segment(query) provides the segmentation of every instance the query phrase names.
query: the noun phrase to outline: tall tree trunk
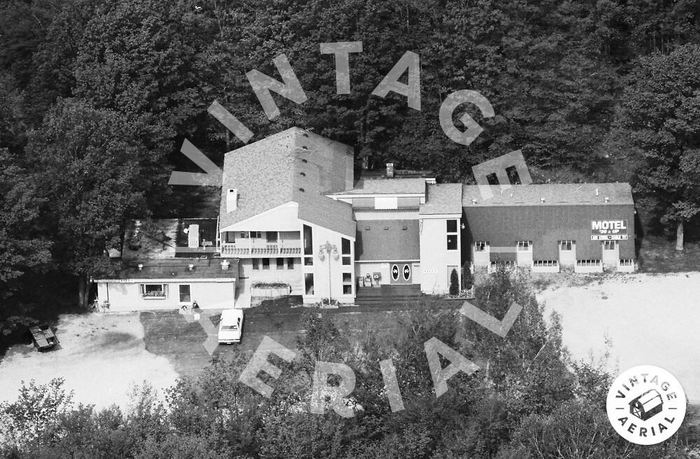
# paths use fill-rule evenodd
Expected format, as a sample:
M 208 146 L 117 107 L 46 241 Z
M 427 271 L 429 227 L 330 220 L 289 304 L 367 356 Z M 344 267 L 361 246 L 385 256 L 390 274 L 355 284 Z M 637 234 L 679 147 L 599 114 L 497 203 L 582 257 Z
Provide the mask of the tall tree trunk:
M 677 227 L 676 236 L 676 245 L 675 249 L 678 251 L 683 251 L 684 249 L 684 223 L 681 219 L 678 223 Z
M 79 307 L 83 309 L 88 309 L 89 285 L 87 278 L 83 275 L 79 275 L 78 293 Z

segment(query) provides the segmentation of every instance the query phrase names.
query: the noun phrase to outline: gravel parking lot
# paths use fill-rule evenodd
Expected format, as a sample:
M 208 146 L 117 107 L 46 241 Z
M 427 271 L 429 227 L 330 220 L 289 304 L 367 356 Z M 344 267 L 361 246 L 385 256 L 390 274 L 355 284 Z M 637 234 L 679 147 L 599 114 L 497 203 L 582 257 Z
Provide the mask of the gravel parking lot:
M 93 405 L 100 408 L 115 404 L 123 408 L 129 407 L 129 393 L 134 385 L 147 381 L 155 388 L 160 390 L 174 383 L 178 375 L 174 367 L 166 358 L 147 351 L 144 342 L 144 329 L 137 314 L 92 314 L 88 315 L 66 315 L 61 317 L 57 327 L 57 335 L 60 341 L 60 347 L 52 351 L 40 353 L 31 345 L 18 345 L 11 347 L 0 362 L 0 401 L 14 400 L 23 381 L 27 382 L 32 379 L 41 384 L 47 383 L 53 378 L 64 378 L 66 388 L 74 391 L 74 401 Z
M 606 338 L 612 343 L 610 365 L 611 370 L 617 365 L 621 371 L 636 365 L 649 364 L 664 368 L 676 376 L 683 386 L 690 400 L 695 403 L 700 402 L 700 286 L 700 273 L 673 273 L 669 274 L 634 274 L 602 278 L 586 285 L 546 289 L 538 295 L 538 299 L 546 303 L 547 315 L 554 309 L 562 315 L 563 341 L 575 358 L 587 360 L 591 355 L 599 357 L 604 353 Z

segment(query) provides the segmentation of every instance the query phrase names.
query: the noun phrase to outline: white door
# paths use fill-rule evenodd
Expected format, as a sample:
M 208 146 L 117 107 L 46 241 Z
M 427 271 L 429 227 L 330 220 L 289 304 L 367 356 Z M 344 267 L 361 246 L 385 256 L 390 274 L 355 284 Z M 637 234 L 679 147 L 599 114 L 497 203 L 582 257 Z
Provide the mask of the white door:
M 617 241 L 602 241 L 602 260 L 604 268 L 617 268 L 619 260 L 619 245 Z
M 575 241 L 559 241 L 559 262 L 560 266 L 575 266 L 576 262 L 576 254 Z

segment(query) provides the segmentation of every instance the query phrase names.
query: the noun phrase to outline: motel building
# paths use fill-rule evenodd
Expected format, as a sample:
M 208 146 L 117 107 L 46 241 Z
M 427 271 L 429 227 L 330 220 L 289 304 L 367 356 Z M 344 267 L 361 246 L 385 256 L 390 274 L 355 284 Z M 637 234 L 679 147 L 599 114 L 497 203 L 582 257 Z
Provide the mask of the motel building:
M 219 215 L 217 219 L 180 219 L 134 222 L 127 230 L 116 273 L 96 280 L 99 301 L 113 310 L 176 308 L 196 303 L 200 308 L 247 307 L 260 291 L 300 296 L 306 304 L 330 299 L 351 305 L 368 292 L 384 290 L 433 294 L 447 294 L 453 269 L 462 281 L 462 268 L 490 270 L 500 263 L 541 272 L 557 272 L 563 269 L 586 273 L 608 270 L 631 271 L 635 270 L 635 211 L 630 185 L 621 183 L 491 186 L 487 195 L 480 186 L 438 182 L 433 178 L 397 170 L 390 163 L 381 175 L 366 174 L 355 179 L 353 148 L 296 127 L 225 154 Z

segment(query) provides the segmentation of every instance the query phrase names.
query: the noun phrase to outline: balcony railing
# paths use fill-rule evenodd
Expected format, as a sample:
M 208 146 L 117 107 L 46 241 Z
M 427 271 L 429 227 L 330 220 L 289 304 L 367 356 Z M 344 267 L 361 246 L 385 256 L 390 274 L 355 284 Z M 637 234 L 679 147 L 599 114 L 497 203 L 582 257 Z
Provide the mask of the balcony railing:
M 270 256 L 293 255 L 301 255 L 301 243 L 286 242 L 278 243 L 254 244 L 244 242 L 240 243 L 221 243 L 221 256 L 251 256 L 249 257 L 259 256 L 263 257 Z

